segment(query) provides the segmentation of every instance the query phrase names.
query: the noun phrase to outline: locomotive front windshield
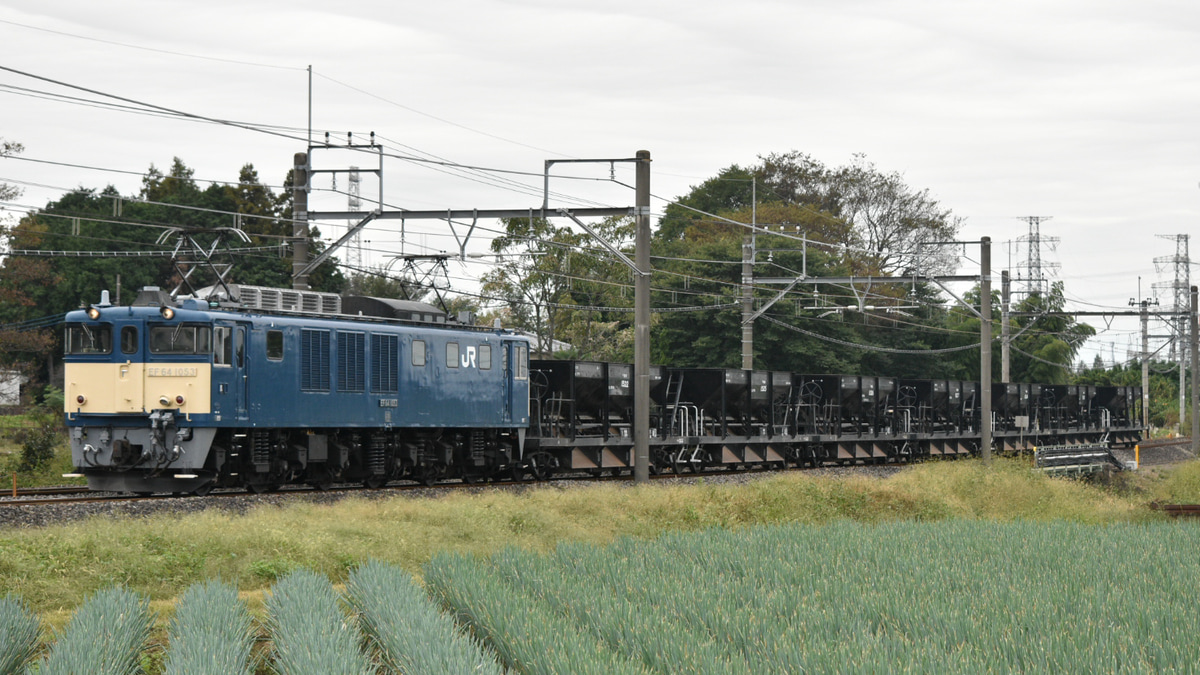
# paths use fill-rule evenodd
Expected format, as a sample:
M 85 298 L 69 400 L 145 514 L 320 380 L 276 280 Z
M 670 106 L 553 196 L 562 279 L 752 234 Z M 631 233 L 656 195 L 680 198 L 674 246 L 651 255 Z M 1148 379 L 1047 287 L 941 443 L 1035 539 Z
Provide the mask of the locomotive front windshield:
M 178 325 L 165 325 L 151 326 L 149 333 L 149 340 L 150 352 L 156 354 L 209 354 L 212 348 L 211 335 L 211 327 L 206 325 L 176 324 Z
M 68 355 L 84 355 L 109 354 L 112 350 L 112 327 L 108 324 L 81 324 L 68 324 L 66 328 L 64 352 Z

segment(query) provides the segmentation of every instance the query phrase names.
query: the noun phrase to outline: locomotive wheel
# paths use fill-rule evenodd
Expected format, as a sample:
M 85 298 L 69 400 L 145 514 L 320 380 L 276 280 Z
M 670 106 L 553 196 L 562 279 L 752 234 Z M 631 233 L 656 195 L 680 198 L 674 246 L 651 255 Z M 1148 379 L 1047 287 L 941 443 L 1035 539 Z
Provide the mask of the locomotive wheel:
M 327 491 L 333 486 L 333 479 L 328 470 L 323 469 L 315 472 L 306 483 L 317 491 Z
M 247 490 L 254 494 L 262 494 L 271 490 L 271 484 L 264 482 L 251 482 L 246 485 Z
M 372 476 L 363 480 L 364 487 L 371 489 L 378 489 L 384 486 L 387 482 L 386 478 L 382 476 Z
M 196 496 L 207 496 L 211 491 L 213 487 L 213 481 L 211 481 L 203 484 L 192 491 L 192 494 Z

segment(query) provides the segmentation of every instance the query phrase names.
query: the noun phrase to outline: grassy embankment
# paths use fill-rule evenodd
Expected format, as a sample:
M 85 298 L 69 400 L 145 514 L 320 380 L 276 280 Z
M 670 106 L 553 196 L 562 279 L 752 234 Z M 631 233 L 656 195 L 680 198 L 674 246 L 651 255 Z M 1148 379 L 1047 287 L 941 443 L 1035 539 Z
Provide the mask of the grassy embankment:
M 297 503 L 284 507 L 261 507 L 243 516 L 216 512 L 129 519 L 99 517 L 72 524 L 35 529 L 0 528 L 0 593 L 17 592 L 51 625 L 61 625 L 88 593 L 119 584 L 150 597 L 159 611 L 168 614 L 177 595 L 197 581 L 216 577 L 237 585 L 254 608 L 260 604 L 262 591 L 283 573 L 298 567 L 310 567 L 341 583 L 349 571 L 370 558 L 395 563 L 415 573 L 439 550 L 487 555 L 509 545 L 544 552 L 563 540 L 605 544 L 620 536 L 650 537 L 668 531 L 790 522 L 820 524 L 844 519 L 870 523 L 909 520 L 975 519 L 1040 521 L 1061 519 L 1090 524 L 1142 522 L 1163 518 L 1145 507 L 1147 501 L 1200 502 L 1200 463 L 1191 463 L 1155 479 L 1104 487 L 1032 474 L 1024 462 L 1000 460 L 989 471 L 977 461 L 935 462 L 913 467 L 887 480 L 860 478 L 833 479 L 794 472 L 740 485 L 612 485 L 562 490 L 544 487 L 517 494 L 507 492 L 453 493 L 433 500 L 403 497 L 350 498 L 333 505 Z
M 59 426 L 53 433 L 54 444 L 51 457 L 35 469 L 24 466 L 24 449 L 21 441 L 24 434 L 36 432 L 40 427 L 48 423 L 44 413 L 35 412 L 23 415 L 0 415 L 0 492 L 11 490 L 15 475 L 18 488 L 52 485 L 86 484 L 86 479 L 64 479 L 62 474 L 74 472 L 66 433 Z

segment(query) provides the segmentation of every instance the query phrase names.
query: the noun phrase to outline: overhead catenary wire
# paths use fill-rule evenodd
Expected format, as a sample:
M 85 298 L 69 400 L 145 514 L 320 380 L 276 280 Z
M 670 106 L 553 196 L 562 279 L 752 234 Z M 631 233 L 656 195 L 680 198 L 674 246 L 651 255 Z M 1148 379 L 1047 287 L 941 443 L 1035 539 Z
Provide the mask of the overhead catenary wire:
M 189 113 L 105 93 L 22 72 L 15 69 L 0 66 L 2 69 L 47 81 L 58 85 L 76 88 L 96 95 L 109 97 L 188 118 L 215 123 L 237 126 L 254 131 L 273 133 L 261 125 L 247 125 L 227 120 Z M 389 156 L 408 161 L 422 162 L 444 167 L 452 167 L 456 170 L 463 170 L 483 172 L 497 172 L 540 177 L 538 173 L 506 171 L 439 160 L 433 160 L 390 153 Z M 850 251 L 869 252 L 840 244 L 830 244 L 759 227 L 749 226 L 764 233 L 807 242 L 819 246 L 825 246 L 838 251 Z M 252 214 L 230 214 L 245 217 L 260 217 L 276 219 L 276 216 L 256 216 Z M 509 183 L 506 188 L 519 190 L 526 189 L 519 184 Z M 713 214 L 705 214 L 711 217 L 719 218 L 746 227 L 747 224 L 722 218 Z M 716 280 L 709 280 L 710 283 L 729 283 Z M 682 204 L 678 204 L 684 208 L 692 208 Z M 706 213 L 697 209 L 691 209 L 701 213 Z

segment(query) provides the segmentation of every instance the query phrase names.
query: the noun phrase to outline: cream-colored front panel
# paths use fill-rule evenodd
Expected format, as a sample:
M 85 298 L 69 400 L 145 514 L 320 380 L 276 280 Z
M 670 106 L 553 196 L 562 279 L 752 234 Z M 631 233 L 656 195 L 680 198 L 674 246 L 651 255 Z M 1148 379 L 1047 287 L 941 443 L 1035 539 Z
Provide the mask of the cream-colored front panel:
M 204 363 L 66 363 L 65 368 L 65 412 L 70 413 L 138 413 L 164 408 L 177 409 L 184 414 L 207 414 L 211 412 L 211 365 Z M 184 402 L 181 406 L 176 401 L 176 396 L 184 396 Z M 86 398 L 82 405 L 77 402 L 80 395 Z
M 159 408 L 178 408 L 182 413 L 201 414 L 211 413 L 211 365 L 206 363 L 180 363 L 176 364 L 148 363 L 145 365 L 145 408 L 149 410 Z M 177 404 L 175 398 L 181 394 L 184 398 L 184 405 Z M 161 402 L 164 398 L 169 402 L 166 406 Z

